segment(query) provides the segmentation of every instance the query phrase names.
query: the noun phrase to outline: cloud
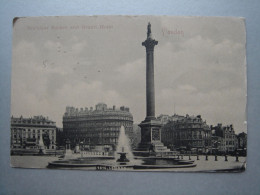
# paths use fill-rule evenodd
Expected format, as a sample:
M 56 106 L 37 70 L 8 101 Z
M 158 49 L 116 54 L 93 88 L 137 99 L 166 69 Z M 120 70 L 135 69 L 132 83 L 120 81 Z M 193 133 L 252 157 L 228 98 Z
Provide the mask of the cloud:
M 230 40 L 224 40 L 221 42 L 216 43 L 215 41 L 200 36 L 196 36 L 181 42 L 173 43 L 169 42 L 155 50 L 155 63 L 156 77 L 159 89 L 166 87 L 171 87 L 176 88 L 180 85 L 192 85 L 199 90 L 207 91 L 233 87 L 235 86 L 244 87 L 245 79 L 245 67 L 244 63 L 245 59 L 245 55 L 240 55 L 244 52 L 245 48 L 241 43 L 236 43 Z
M 181 85 L 177 87 L 180 88 L 178 89 L 188 92 L 193 92 L 198 90 L 193 86 L 189 85 Z
M 234 20 L 202 18 L 173 18 L 169 17 L 157 18 L 130 18 L 116 17 L 108 19 L 77 17 L 77 19 L 60 17 L 49 19 L 23 19 L 25 25 L 27 20 L 31 26 L 44 24 L 57 25 L 84 24 L 108 23 L 114 26 L 109 30 L 50 30 L 44 33 L 36 31 L 27 31 L 20 25 L 16 25 L 13 50 L 12 85 L 12 115 L 33 115 L 40 114 L 45 115 L 54 120 L 61 126 L 62 116 L 67 105 L 79 107 L 90 107 L 99 102 L 104 102 L 111 106 L 129 106 L 136 124 L 145 118 L 145 77 L 146 73 L 145 50 L 141 45 L 146 36 L 146 25 L 148 21 L 152 22 L 153 35 L 159 42 L 154 51 L 156 114 L 173 114 L 174 105 L 178 114 L 201 114 L 210 124 L 219 122 L 232 123 L 242 131 L 245 112 L 246 97 L 245 72 L 245 38 L 243 28 L 239 20 Z M 184 36 L 169 35 L 163 36 L 162 27 L 171 30 L 179 29 L 184 31 Z M 217 27 L 214 22 L 218 23 Z

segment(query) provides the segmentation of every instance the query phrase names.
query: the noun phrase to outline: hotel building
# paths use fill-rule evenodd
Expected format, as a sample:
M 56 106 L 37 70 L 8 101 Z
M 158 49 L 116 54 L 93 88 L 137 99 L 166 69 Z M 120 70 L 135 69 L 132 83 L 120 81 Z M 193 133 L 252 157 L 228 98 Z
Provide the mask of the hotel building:
M 76 146 L 82 144 L 85 149 L 95 149 L 111 151 L 116 149 L 116 146 L 118 142 L 118 139 L 121 126 L 125 126 L 125 131 L 130 140 L 131 144 L 133 140 L 133 117 L 129 110 L 130 108 L 122 106 L 118 109 L 114 105 L 113 108 L 108 108 L 106 104 L 100 103 L 95 106 L 95 110 L 93 107 L 87 108 L 82 108 L 66 107 L 66 111 L 63 117 L 63 126 L 64 138 L 70 141 L 72 149 Z

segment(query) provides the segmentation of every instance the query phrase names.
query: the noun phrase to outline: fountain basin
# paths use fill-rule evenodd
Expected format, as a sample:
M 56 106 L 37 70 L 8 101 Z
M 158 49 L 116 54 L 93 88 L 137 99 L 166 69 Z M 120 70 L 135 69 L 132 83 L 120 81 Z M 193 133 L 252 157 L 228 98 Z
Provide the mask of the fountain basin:
M 134 170 L 151 169 L 149 170 L 156 169 L 167 169 L 182 168 L 195 167 L 194 161 L 188 160 L 180 160 L 175 158 L 145 157 L 141 157 L 135 158 L 134 162 L 133 163 L 129 162 L 125 162 L 123 165 L 121 162 L 115 162 L 115 158 L 113 157 L 88 157 L 84 158 L 81 158 L 65 160 L 61 160 L 57 161 L 49 162 L 48 168 L 73 168 L 78 169 L 82 168 L 92 170 L 94 169 L 99 170 Z

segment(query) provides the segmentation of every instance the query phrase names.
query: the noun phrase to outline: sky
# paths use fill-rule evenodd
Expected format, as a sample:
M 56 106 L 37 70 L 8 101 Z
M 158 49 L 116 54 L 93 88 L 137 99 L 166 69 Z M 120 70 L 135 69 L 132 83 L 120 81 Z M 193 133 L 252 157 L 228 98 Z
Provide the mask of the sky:
M 17 117 L 21 115 L 28 117 L 39 115 L 47 116 L 58 124 L 56 125 L 62 128 L 62 119 L 66 106 L 83 107 L 93 107 L 100 102 L 104 102 L 111 108 L 114 104 L 118 108 L 123 105 L 129 107 L 134 119 L 134 123 L 139 123 L 146 117 L 145 86 L 146 54 L 142 42 L 146 39 L 147 25 L 150 21 L 153 38 L 159 42 L 154 51 L 155 81 L 155 104 L 156 116 L 163 114 L 173 115 L 175 113 L 181 115 L 201 115 L 208 125 L 216 125 L 221 122 L 224 126 L 232 123 L 237 134 L 246 130 L 246 36 L 244 19 L 240 18 L 212 17 L 129 16 L 68 16 L 66 17 L 42 17 L 20 18 L 15 20 L 13 30 L 13 48 L 11 106 L 11 114 Z

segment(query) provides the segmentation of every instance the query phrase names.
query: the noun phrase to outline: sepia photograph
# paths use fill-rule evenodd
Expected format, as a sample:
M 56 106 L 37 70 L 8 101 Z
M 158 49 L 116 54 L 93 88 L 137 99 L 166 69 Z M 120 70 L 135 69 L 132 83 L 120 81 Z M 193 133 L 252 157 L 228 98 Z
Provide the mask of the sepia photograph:
M 244 18 L 233 17 L 133 16 L 50 16 L 46 17 L 18 17 L 13 19 L 13 41 L 12 56 L 10 136 L 10 166 L 18 168 L 33 168 L 114 171 L 156 171 L 179 172 L 243 172 L 246 168 L 247 142 L 247 117 L 246 34 Z

